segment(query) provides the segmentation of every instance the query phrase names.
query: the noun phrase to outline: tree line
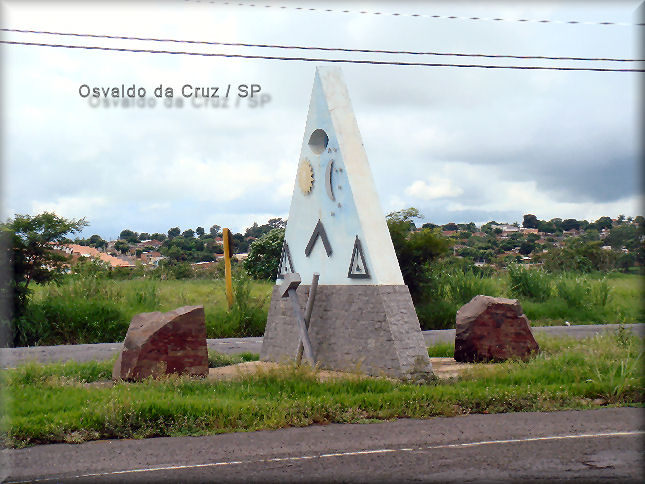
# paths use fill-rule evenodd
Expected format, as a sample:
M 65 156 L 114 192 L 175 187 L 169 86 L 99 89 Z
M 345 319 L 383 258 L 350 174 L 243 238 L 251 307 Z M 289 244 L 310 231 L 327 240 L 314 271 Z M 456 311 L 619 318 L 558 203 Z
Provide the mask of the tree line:
M 89 223 L 84 219 L 67 219 L 50 212 L 34 215 L 17 215 L 0 224 L 0 236 L 3 278 L 0 282 L 1 306 L 15 316 L 20 316 L 27 304 L 34 284 L 56 281 L 62 277 L 68 260 L 64 254 L 52 250 L 52 245 L 72 242 L 69 236 L 81 232 Z M 480 229 L 485 237 L 473 235 L 477 229 L 473 224 L 446 224 L 442 226 L 427 224 L 417 227 L 415 221 L 423 217 L 416 208 L 409 208 L 388 214 L 387 223 L 401 270 L 414 299 L 418 299 L 429 286 L 431 267 L 434 262 L 455 255 L 457 242 L 477 240 L 474 246 L 464 245 L 460 250 L 474 249 L 482 251 L 503 249 L 519 243 L 521 253 L 523 244 L 535 244 L 537 235 L 529 234 L 520 241 L 520 235 L 512 234 L 504 241 L 496 239 L 497 223 L 490 222 Z M 627 218 L 620 216 L 615 220 L 605 216 L 592 223 L 554 219 L 547 222 L 555 227 L 555 232 L 580 228 L 583 232 L 535 255 L 535 262 L 540 263 L 545 270 L 556 272 L 566 270 L 582 272 L 618 270 L 628 270 L 645 265 L 645 226 L 643 217 Z M 147 234 L 125 229 L 120 233 L 120 240 L 127 244 L 135 244 L 154 239 L 163 242 L 160 251 L 167 256 L 169 264 L 212 259 L 214 253 L 222 248 L 216 241 L 221 235 L 221 227 L 213 224 L 207 233 L 202 227 L 182 231 L 177 227 L 170 228 L 166 234 Z M 262 225 L 255 223 L 242 233 L 233 234 L 233 238 L 238 252 L 250 250 L 243 267 L 248 274 L 259 279 L 275 279 L 283 242 L 286 222 L 278 217 Z M 105 248 L 99 235 L 93 235 L 87 239 L 75 238 L 75 242 Z M 541 221 L 529 213 L 524 219 L 525 228 L 540 228 Z M 456 238 L 446 237 L 441 232 L 454 228 L 458 230 Z M 465 263 L 476 261 L 476 254 L 460 256 Z M 609 233 L 600 241 L 600 232 L 607 229 Z M 3 321 L 7 322 L 7 315 L 3 314 Z
M 122 230 L 114 245 L 114 252 L 123 255 L 133 252 L 138 256 L 145 251 L 159 251 L 163 256 L 167 257 L 169 262 L 207 262 L 215 260 L 217 254 L 223 254 L 222 233 L 222 226 L 213 224 L 206 233 L 205 228 L 200 226 L 182 231 L 179 227 L 172 227 L 165 233 L 141 233 L 128 229 Z M 276 228 L 285 228 L 286 222 L 281 218 L 271 218 L 266 224 L 260 225 L 256 222 L 242 233 L 231 233 L 234 253 L 246 253 L 249 249 L 250 244 L 256 239 Z M 95 234 L 87 238 L 77 238 L 67 241 L 85 246 L 89 246 L 102 250 L 106 250 L 110 243 Z M 159 247 L 155 245 L 146 245 L 144 243 L 155 240 L 162 243 Z

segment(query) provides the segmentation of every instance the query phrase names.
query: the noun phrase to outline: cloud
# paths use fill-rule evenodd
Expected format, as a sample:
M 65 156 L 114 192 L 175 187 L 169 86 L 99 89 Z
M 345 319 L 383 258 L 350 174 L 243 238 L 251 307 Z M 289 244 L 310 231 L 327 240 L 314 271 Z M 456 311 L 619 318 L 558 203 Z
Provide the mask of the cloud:
M 216 224 L 242 230 L 248 224 L 288 213 L 316 63 L 211 58 L 3 46 L 3 199 L 4 216 L 53 208 L 68 217 L 88 216 L 94 232 L 107 236 L 128 229 L 151 232 Z M 416 205 L 432 222 L 511 220 L 533 212 L 541 218 L 633 214 L 640 212 L 638 130 L 638 77 L 627 73 L 581 73 L 351 65 L 342 66 L 379 195 L 386 212 Z M 471 21 L 296 11 L 292 9 L 262 9 L 202 3 L 131 4 L 118 13 L 100 4 L 41 4 L 6 2 L 4 26 L 149 37 L 379 49 L 428 50 L 441 51 L 521 54 L 635 57 L 635 29 L 613 29 L 552 24 Z M 166 86 L 259 83 L 272 101 L 254 110 L 247 105 L 198 107 L 186 101 L 182 107 L 92 107 L 77 94 L 82 82 L 93 86 L 142 85 L 150 91 L 160 84 Z M 400 3 L 378 4 L 381 11 L 462 15 L 631 21 L 631 6 L 618 2 L 601 8 L 594 5 L 542 4 Z M 451 57 L 319 53 L 307 51 L 310 56 L 462 63 L 466 59 Z M 275 52 L 259 48 L 186 45 L 186 50 L 267 55 Z M 92 39 L 92 44 L 136 47 L 135 42 Z M 5 34 L 6 39 L 30 40 L 24 34 Z M 282 50 L 281 55 L 304 55 L 302 51 Z
M 449 198 L 456 197 L 462 194 L 463 190 L 459 187 L 454 185 L 452 180 L 446 178 L 430 177 L 427 184 L 425 180 L 417 180 L 405 189 L 405 194 L 411 197 L 422 200 L 431 200 L 443 198 Z
M 88 195 L 80 195 L 76 196 L 63 196 L 48 200 L 36 200 L 31 203 L 30 213 L 40 213 L 45 211 L 54 212 L 62 216 L 70 218 L 90 218 L 109 205 L 109 201 L 105 197 Z

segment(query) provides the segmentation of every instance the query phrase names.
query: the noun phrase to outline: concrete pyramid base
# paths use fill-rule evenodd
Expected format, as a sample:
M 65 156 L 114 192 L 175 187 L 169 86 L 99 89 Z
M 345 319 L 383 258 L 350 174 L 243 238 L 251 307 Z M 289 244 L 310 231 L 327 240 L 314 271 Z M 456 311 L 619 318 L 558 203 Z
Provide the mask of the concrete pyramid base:
M 368 375 L 420 380 L 432 378 L 432 369 L 414 307 L 407 286 L 403 285 L 319 285 L 309 327 L 309 333 L 317 365 L 325 369 L 345 371 L 359 371 Z M 280 286 L 274 286 L 261 353 L 261 360 L 279 362 L 295 359 L 299 344 L 297 324 L 289 298 L 280 298 Z M 296 290 L 303 314 L 311 286 L 302 285 Z

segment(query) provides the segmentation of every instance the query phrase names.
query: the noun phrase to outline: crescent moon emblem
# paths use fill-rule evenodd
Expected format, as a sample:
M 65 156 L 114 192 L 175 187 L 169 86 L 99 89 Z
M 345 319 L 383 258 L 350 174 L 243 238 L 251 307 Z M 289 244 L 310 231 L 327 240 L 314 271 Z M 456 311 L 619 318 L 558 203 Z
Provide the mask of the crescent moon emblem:
M 325 176 L 325 182 L 326 190 L 327 194 L 332 201 L 335 201 L 335 197 L 333 191 L 331 180 L 332 176 L 332 171 L 334 163 L 334 160 L 329 160 L 331 161 L 327 164 Z

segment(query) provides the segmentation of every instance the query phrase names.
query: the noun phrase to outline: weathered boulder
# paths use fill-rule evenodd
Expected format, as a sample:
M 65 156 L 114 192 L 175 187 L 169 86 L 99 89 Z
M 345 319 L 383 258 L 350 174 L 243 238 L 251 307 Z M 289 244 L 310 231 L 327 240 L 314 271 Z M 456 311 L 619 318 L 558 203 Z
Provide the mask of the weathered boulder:
M 113 379 L 135 380 L 175 373 L 202 376 L 208 376 L 208 358 L 204 310 L 202 306 L 186 306 L 165 313 L 157 312 L 136 314 L 131 321 L 124 342 L 124 347 L 113 368 Z
M 501 361 L 511 358 L 528 359 L 532 353 L 539 351 L 539 347 L 532 334 L 527 317 L 523 313 L 521 306 L 517 300 L 478 295 L 458 310 L 456 318 L 455 360 L 461 362 L 492 361 Z

